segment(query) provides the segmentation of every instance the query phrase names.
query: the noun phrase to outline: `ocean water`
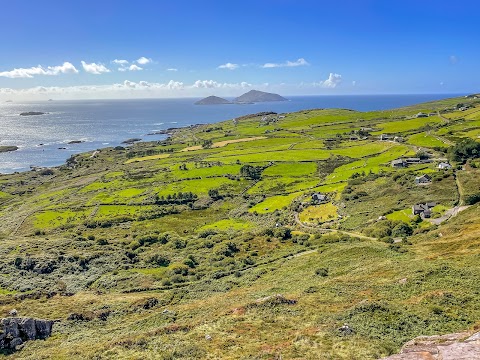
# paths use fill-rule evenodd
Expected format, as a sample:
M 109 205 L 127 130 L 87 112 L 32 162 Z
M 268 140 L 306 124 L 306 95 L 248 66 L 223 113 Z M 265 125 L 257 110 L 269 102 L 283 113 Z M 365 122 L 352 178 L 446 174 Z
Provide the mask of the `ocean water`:
M 120 145 L 122 141 L 132 138 L 138 138 L 149 141 L 165 139 L 165 135 L 156 135 L 152 136 L 147 134 L 172 127 L 179 127 L 202 123 L 212 123 L 262 111 L 289 112 L 317 108 L 345 108 L 362 111 L 389 109 L 459 95 L 388 95 L 342 96 L 307 96 L 289 97 L 289 102 L 274 102 L 240 105 L 194 105 L 195 98 L 171 99 L 99 100 L 58 101 L 19 103 L 0 103 L 0 145 L 18 145 L 19 150 L 0 154 L 0 173 L 30 170 L 30 166 L 55 166 L 63 164 L 67 158 L 74 154 L 111 146 Z M 21 112 L 38 111 L 48 114 L 37 116 L 18 116 Z M 71 141 L 83 141 L 79 144 L 67 144 Z

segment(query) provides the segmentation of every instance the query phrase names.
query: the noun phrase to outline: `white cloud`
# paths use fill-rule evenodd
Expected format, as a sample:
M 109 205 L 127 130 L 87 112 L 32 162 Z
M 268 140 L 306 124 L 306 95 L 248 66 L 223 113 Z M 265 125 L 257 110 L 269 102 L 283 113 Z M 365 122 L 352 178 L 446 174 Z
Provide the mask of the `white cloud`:
M 53 76 L 55 75 L 73 73 L 78 73 L 78 71 L 73 64 L 69 62 L 65 62 L 59 66 L 52 66 L 44 67 L 40 65 L 35 67 L 27 68 L 15 68 L 14 70 L 8 71 L 0 72 L 0 77 L 15 78 L 33 78 L 34 76 L 41 75 Z
M 168 68 L 167 71 L 176 72 L 179 70 L 176 68 Z
M 283 63 L 265 63 L 263 66 L 262 64 L 262 68 L 269 68 L 288 67 L 294 67 L 311 65 L 303 58 L 299 58 L 298 60 L 294 61 L 287 61 Z
M 355 87 L 357 83 L 354 79 L 352 82 L 352 86 Z
M 144 57 L 140 57 L 140 58 L 136 60 L 137 63 L 141 65 L 145 65 L 152 62 L 152 59 Z
M 202 88 L 207 89 L 215 88 L 232 89 L 242 89 L 247 88 L 252 86 L 252 85 L 246 82 L 236 83 L 220 83 L 213 80 L 198 80 L 194 82 L 194 84 L 190 87 L 200 89 Z
M 193 87 L 198 88 L 213 88 L 220 87 L 221 84 L 213 80 L 197 80 L 193 85 Z
M 328 79 L 321 81 L 317 83 L 313 83 L 313 86 L 316 87 L 332 88 L 336 88 L 342 81 L 342 76 L 339 74 L 334 73 L 330 73 Z
M 90 85 L 59 87 L 55 86 L 49 87 L 37 87 L 22 89 L 0 88 L 0 101 L 3 99 L 27 99 L 38 100 L 51 98 L 58 99 L 80 99 L 123 98 L 148 97 L 156 98 L 163 97 L 195 96 L 208 95 L 212 89 L 216 89 L 220 95 L 238 96 L 240 92 L 248 88 L 253 88 L 252 84 L 246 82 L 232 83 L 223 83 L 212 80 L 198 80 L 189 84 L 173 80 L 163 83 L 158 83 L 143 81 L 136 82 L 128 80 L 122 82 L 106 85 Z M 254 87 L 259 89 L 263 88 L 264 84 L 259 84 Z
M 111 62 L 118 65 L 126 65 L 130 63 L 126 60 L 120 59 L 116 59 Z
M 131 71 L 139 71 L 143 70 L 143 68 L 138 66 L 134 64 L 132 64 L 128 69 Z
M 110 72 L 110 70 L 100 63 L 99 64 L 93 63 L 91 63 L 89 64 L 84 61 L 81 61 L 82 66 L 84 70 L 88 73 L 95 74 L 99 74 L 106 73 Z
M 223 69 L 234 70 L 238 68 L 239 66 L 240 65 L 236 64 L 228 62 L 228 63 L 220 65 L 219 67 L 218 65 L 218 69 Z
M 450 63 L 454 65 L 458 63 L 458 59 L 455 55 L 451 55 L 449 58 Z

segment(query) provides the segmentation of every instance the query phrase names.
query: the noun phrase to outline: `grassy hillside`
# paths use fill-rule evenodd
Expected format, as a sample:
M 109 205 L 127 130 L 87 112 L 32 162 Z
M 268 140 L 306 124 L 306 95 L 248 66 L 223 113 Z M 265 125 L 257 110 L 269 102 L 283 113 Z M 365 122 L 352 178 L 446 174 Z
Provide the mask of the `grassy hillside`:
M 21 359 L 373 359 L 395 353 L 403 342 L 418 335 L 457 331 L 480 326 L 479 274 L 480 216 L 480 162 L 472 158 L 464 164 L 452 162 L 451 170 L 438 170 L 437 163 L 450 160 L 448 149 L 463 139 L 478 139 L 480 107 L 473 98 L 457 98 L 386 111 L 362 112 L 335 109 L 303 111 L 291 114 L 250 116 L 218 123 L 173 130 L 168 140 L 107 149 L 73 156 L 64 167 L 0 176 L 0 310 L 5 314 L 14 307 L 20 315 L 55 319 L 54 335 L 45 341 L 30 342 L 20 351 L 7 357 Z M 430 219 L 412 215 L 411 208 L 415 203 L 435 202 Z M 392 160 L 416 157 L 428 160 L 402 168 L 391 167 Z M 417 186 L 415 177 L 428 173 L 432 182 Z M 338 330 L 346 322 L 355 332 L 347 337 Z M 389 140 L 380 140 L 381 133 L 390 135 Z M 415 117 L 421 111 L 432 116 Z

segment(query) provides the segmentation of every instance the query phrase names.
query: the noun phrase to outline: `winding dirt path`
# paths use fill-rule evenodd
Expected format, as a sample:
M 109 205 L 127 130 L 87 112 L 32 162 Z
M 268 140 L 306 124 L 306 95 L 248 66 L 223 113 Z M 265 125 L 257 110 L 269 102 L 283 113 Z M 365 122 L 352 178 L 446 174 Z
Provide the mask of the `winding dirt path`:
M 335 229 L 323 228 L 305 225 L 304 223 L 300 221 L 298 212 L 297 214 L 296 212 L 294 216 L 295 218 L 295 222 L 302 227 L 308 229 L 327 232 L 338 233 L 345 234 L 352 237 L 357 237 L 362 239 L 371 240 L 378 240 L 377 238 L 371 237 L 366 236 L 361 234 L 351 232 Z

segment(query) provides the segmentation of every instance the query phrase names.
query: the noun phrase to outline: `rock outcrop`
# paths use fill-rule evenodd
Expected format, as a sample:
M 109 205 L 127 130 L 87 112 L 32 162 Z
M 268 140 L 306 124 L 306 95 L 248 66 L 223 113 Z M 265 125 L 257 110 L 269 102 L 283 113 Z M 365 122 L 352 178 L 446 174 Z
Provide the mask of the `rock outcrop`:
M 393 355 L 381 360 L 467 360 L 480 359 L 480 331 L 474 334 L 468 333 L 458 333 L 434 336 L 420 336 L 404 344 L 401 350 L 400 354 Z
M 23 345 L 23 343 L 30 340 L 45 339 L 51 335 L 53 322 L 54 321 L 22 317 L 14 317 L 10 318 L 2 318 L 0 321 L 0 349 L 5 349 L 16 350 Z

